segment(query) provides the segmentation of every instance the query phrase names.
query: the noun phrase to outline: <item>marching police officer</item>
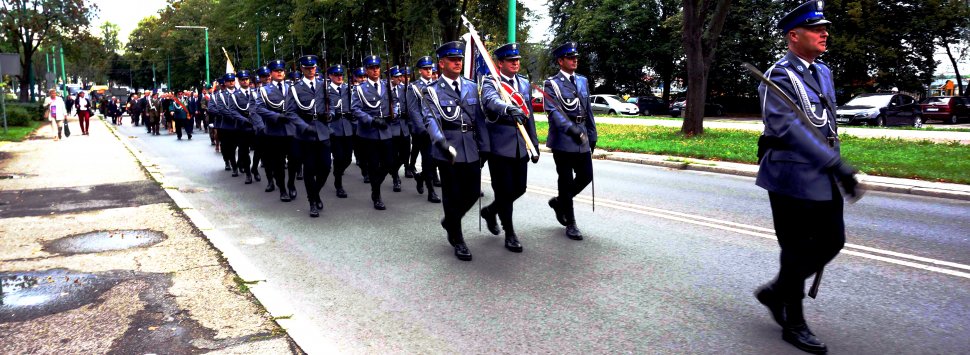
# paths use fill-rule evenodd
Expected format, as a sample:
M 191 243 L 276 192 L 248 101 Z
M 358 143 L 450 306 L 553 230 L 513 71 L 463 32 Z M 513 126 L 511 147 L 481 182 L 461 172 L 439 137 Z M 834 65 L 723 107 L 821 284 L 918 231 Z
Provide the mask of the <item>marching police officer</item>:
M 256 111 L 263 123 L 266 142 L 266 153 L 264 157 L 266 168 L 271 171 L 267 176 L 272 176 L 280 192 L 280 201 L 288 202 L 295 198 L 287 189 L 295 190 L 295 168 L 290 165 L 289 181 L 284 173 L 284 165 L 287 156 L 292 154 L 293 138 L 296 134 L 296 127 L 287 116 L 286 103 L 291 84 L 285 81 L 285 69 L 286 63 L 282 60 L 273 60 L 266 65 L 269 69 L 271 81 L 259 89 L 259 93 L 256 100 L 257 104 Z M 271 186 L 267 186 L 267 191 L 272 191 Z
M 354 147 L 353 152 L 355 157 L 356 165 L 360 168 L 363 181 L 363 183 L 368 184 L 370 183 L 368 173 L 366 153 L 364 147 L 364 142 L 359 133 L 359 125 L 357 119 L 353 116 L 353 112 L 351 112 L 351 119 L 354 131 L 354 139 L 353 137 Z M 353 72 L 351 86 L 349 88 L 348 97 L 356 92 L 356 87 L 366 80 L 366 71 L 364 67 L 356 67 Z
M 261 181 L 258 169 L 261 161 L 263 163 L 267 178 L 267 193 L 275 190 L 273 183 L 273 177 L 270 172 L 265 163 L 267 147 L 266 145 L 265 124 L 259 116 L 255 106 L 250 111 L 251 119 L 255 127 L 255 134 L 251 143 L 253 154 L 252 162 L 250 170 L 252 171 L 254 180 L 257 182 Z M 255 70 L 258 80 L 252 84 L 250 90 L 254 105 L 256 105 L 256 99 L 259 93 L 259 89 L 270 81 L 270 70 L 265 65 Z
M 327 89 L 325 81 L 317 78 L 317 57 L 312 54 L 299 58 L 303 78 L 297 81 L 290 89 L 291 93 L 287 98 L 287 114 L 296 127 L 298 133 L 296 139 L 300 144 L 300 154 L 304 169 L 304 182 L 310 207 L 309 212 L 309 217 L 318 217 L 323 207 L 320 192 L 330 174 L 331 166 L 330 129 L 328 125 L 330 118 L 324 93 Z
M 464 42 L 454 41 L 440 46 L 436 51 L 439 61 L 442 77 L 432 85 L 426 86 L 422 92 L 425 108 L 424 112 L 425 122 L 434 146 L 430 153 L 438 165 L 441 175 L 444 218 L 441 223 L 447 234 L 449 243 L 453 246 L 456 257 L 460 260 L 471 261 L 472 255 L 464 241 L 461 228 L 461 220 L 479 197 L 481 176 L 479 151 L 488 145 L 488 138 L 484 131 L 485 119 L 479 100 L 477 85 L 473 82 L 460 76 L 463 64 L 464 52 Z
M 802 306 L 806 279 L 813 274 L 820 273 L 826 264 L 835 258 L 844 245 L 843 197 L 851 199 L 857 198 L 855 170 L 840 157 L 840 144 L 834 115 L 836 111 L 834 85 L 830 69 L 815 58 L 826 51 L 827 25 L 832 22 L 825 19 L 821 1 L 808 1 L 781 18 L 778 26 L 787 41 L 788 53 L 767 71 L 766 75 L 807 116 L 801 117 L 780 97 L 763 84 L 759 86 L 765 130 L 759 142 L 759 151 L 763 152 L 756 184 L 768 191 L 777 238 L 780 246 L 780 269 L 776 278 L 756 291 L 756 298 L 769 309 L 776 322 L 783 328 L 782 338 L 803 351 L 814 353 L 826 353 L 828 348 L 809 329 L 804 318 Z
M 354 128 L 351 121 L 353 116 L 350 107 L 349 86 L 344 83 L 344 67 L 340 64 L 336 64 L 326 70 L 331 83 L 328 85 L 330 110 L 332 117 L 330 124 L 331 134 L 331 145 L 334 166 L 333 171 L 335 189 L 337 198 L 347 198 L 348 196 L 343 186 L 343 176 L 352 159 L 353 150 Z
M 235 82 L 236 78 L 235 73 L 227 73 L 223 76 L 221 84 L 223 88 L 217 95 L 219 114 L 220 119 L 218 120 L 215 128 L 218 130 L 218 137 L 220 141 L 220 148 L 224 159 L 231 168 L 233 177 L 239 177 L 239 167 L 236 155 L 236 151 L 238 147 L 236 142 L 235 121 L 231 113 L 231 96 L 236 91 L 235 86 Z
M 407 124 L 407 114 L 404 109 L 404 74 L 397 65 L 390 68 L 391 76 L 391 87 L 394 110 L 394 119 L 388 123 L 392 136 L 392 140 L 394 160 L 389 170 L 392 179 L 394 192 L 398 192 L 402 191 L 402 183 L 399 171 L 402 165 L 406 165 L 410 152 L 410 133 Z
M 578 51 L 576 42 L 566 42 L 553 50 L 553 55 L 560 69 L 559 73 L 547 79 L 544 84 L 545 92 L 554 97 L 543 102 L 549 121 L 549 131 L 546 145 L 552 150 L 558 176 L 558 196 L 550 199 L 548 204 L 555 212 L 558 222 L 566 227 L 566 236 L 574 240 L 582 240 L 583 236 L 576 224 L 573 203 L 573 198 L 592 182 L 593 176 L 591 153 L 596 144 L 597 135 L 589 98 L 588 79 L 575 73 L 578 63 Z
M 481 210 L 481 215 L 486 221 L 487 229 L 496 236 L 500 231 L 496 219 L 497 215 L 505 231 L 505 247 L 512 252 L 521 252 L 522 248 L 514 229 L 512 219 L 513 202 L 526 192 L 528 154 L 525 141 L 518 128 L 518 124 L 524 126 L 533 147 L 538 146 L 534 118 L 530 112 L 527 116 L 524 111 L 513 103 L 505 102 L 498 90 L 505 90 L 501 87 L 497 88 L 493 80 L 485 77 L 482 86 L 482 99 L 488 118 L 486 126 L 490 144 L 488 164 L 495 201 Z M 525 103 L 531 103 L 531 86 L 526 78 L 517 74 L 520 68 L 520 55 L 517 43 L 508 43 L 494 50 L 499 79 L 521 96 Z M 534 162 L 538 162 L 537 156 Z
M 251 165 L 250 149 L 251 143 L 254 138 L 255 126 L 250 117 L 250 113 L 255 107 L 255 99 L 250 89 L 250 81 L 251 75 L 248 70 L 240 70 L 236 76 L 239 82 L 239 88 L 232 88 L 230 84 L 230 89 L 227 93 L 226 106 L 226 111 L 232 123 L 231 125 L 227 124 L 226 127 L 232 126 L 232 142 L 238 153 L 236 160 L 238 166 L 245 176 L 245 184 L 253 184 L 253 176 L 251 170 Z
M 390 129 L 391 106 L 387 83 L 381 79 L 380 58 L 373 54 L 364 58 L 363 65 L 366 69 L 366 79 L 358 85 L 351 96 L 353 112 L 359 123 L 358 134 L 363 140 L 362 147 L 365 151 L 365 157 L 368 161 L 368 176 L 370 180 L 373 205 L 376 210 L 385 210 L 386 206 L 382 201 L 380 188 L 395 160 L 392 143 L 392 133 Z
M 414 174 L 418 193 L 422 193 L 426 186 L 428 191 L 427 200 L 433 203 L 441 203 L 432 183 L 432 177 L 436 169 L 431 154 L 431 139 L 426 127 L 424 120 L 421 91 L 434 82 L 431 78 L 432 68 L 434 64 L 430 56 L 425 56 L 418 59 L 416 64 L 420 78 L 409 85 L 406 95 L 406 106 L 409 113 L 409 125 L 411 129 L 412 145 L 411 165 L 413 170 L 416 163 L 417 154 L 421 153 L 422 172 Z

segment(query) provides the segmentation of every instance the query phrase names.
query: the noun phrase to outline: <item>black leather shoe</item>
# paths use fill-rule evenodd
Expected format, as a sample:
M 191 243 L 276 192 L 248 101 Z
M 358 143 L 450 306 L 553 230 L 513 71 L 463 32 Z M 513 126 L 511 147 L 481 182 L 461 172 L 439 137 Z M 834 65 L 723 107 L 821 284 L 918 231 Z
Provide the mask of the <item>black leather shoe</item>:
M 232 175 L 230 176 L 234 177 L 238 177 L 239 176 L 238 169 L 232 169 Z
M 827 346 L 817 338 L 815 336 L 808 327 L 806 323 L 802 323 L 798 325 L 786 326 L 783 330 L 782 336 L 783 340 L 793 345 L 797 348 L 806 352 L 817 354 L 827 354 Z
M 505 241 L 505 248 L 512 252 L 521 253 L 524 249 L 518 240 L 516 234 L 506 234 Z
M 295 200 L 297 198 L 298 194 L 298 193 L 295 186 L 288 186 L 288 190 L 289 196 L 291 200 Z
M 224 169 L 226 171 L 230 171 L 232 170 L 230 165 L 227 163 Z
M 414 174 L 414 178 L 416 183 L 416 189 L 419 194 L 424 194 L 424 182 L 423 177 L 419 174 Z
M 464 243 L 454 245 L 455 255 L 459 260 L 466 261 L 472 261 L 472 255 L 467 247 Z
M 399 179 L 395 179 L 393 182 L 393 186 L 392 190 L 395 192 L 400 192 L 402 191 L 401 180 Z
M 253 179 L 257 182 L 261 182 L 261 175 L 260 175 L 257 173 L 253 173 Z
M 289 195 L 289 194 L 286 189 L 281 189 L 280 192 L 280 200 L 283 202 L 288 202 L 292 201 L 292 200 Z
M 564 226 L 568 226 L 565 215 L 559 206 L 557 197 L 553 197 L 548 201 L 548 205 L 554 210 L 557 220 L 560 224 Z
M 441 203 L 441 200 L 433 189 L 428 190 L 428 195 L 427 200 L 432 203 Z
M 247 173 L 246 175 L 245 184 L 252 184 L 254 179 L 252 174 Z
M 273 180 L 271 179 L 267 179 L 267 183 L 268 183 L 265 189 L 265 192 L 270 192 L 275 191 L 275 187 L 276 188 Z
M 336 196 L 339 198 L 347 198 L 348 196 L 346 192 L 343 188 L 336 188 Z
M 498 235 L 501 231 L 498 225 L 496 218 L 496 213 L 487 208 L 483 208 L 480 213 L 480 216 L 485 220 L 488 231 L 494 235 Z
M 574 240 L 583 240 L 583 236 L 581 232 L 575 224 L 569 224 L 566 228 L 566 236 L 571 239 Z
M 314 218 L 319 217 L 320 213 L 316 202 L 310 202 L 310 205 L 309 216 Z
M 374 208 L 377 210 L 386 210 L 386 207 L 384 203 L 379 199 L 378 199 L 374 201 Z
M 776 323 L 784 328 L 785 326 L 785 319 L 784 304 L 777 296 L 772 288 L 766 285 L 764 285 L 755 291 L 755 297 L 760 303 L 767 307 Z

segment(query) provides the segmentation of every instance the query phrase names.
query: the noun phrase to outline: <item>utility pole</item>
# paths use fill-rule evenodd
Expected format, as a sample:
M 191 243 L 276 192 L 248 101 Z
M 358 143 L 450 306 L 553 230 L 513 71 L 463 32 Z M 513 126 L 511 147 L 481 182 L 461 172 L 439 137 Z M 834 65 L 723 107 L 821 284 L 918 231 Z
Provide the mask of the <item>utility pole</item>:
M 68 92 L 66 84 L 67 84 L 65 67 L 64 54 L 63 47 L 61 44 L 60 49 L 60 54 L 61 72 L 63 84 L 64 84 L 63 89 L 63 97 L 67 97 L 68 96 Z
M 208 27 L 200 26 L 175 26 L 175 28 L 180 29 L 204 29 L 205 47 L 205 63 L 206 67 L 205 71 L 206 75 L 206 84 L 204 85 L 209 85 L 211 83 L 210 74 L 210 63 L 209 46 L 209 42 Z
M 509 0 L 508 3 L 509 8 L 508 13 L 508 43 L 512 43 L 515 42 L 516 34 L 516 10 L 517 0 Z
M 171 68 L 170 55 L 168 55 L 167 58 L 167 90 L 171 91 L 172 90 L 171 81 Z

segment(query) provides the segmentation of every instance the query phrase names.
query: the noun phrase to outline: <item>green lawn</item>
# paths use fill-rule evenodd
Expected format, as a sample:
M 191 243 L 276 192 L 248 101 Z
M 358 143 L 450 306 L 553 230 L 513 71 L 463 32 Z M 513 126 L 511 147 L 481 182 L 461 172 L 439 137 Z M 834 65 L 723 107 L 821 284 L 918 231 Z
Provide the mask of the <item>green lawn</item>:
M 42 122 L 38 121 L 30 121 L 28 126 L 9 126 L 7 134 L 3 134 L 2 127 L 2 122 L 0 122 L 0 141 L 21 141 L 25 139 L 29 134 L 35 130 L 40 126 Z
M 860 138 L 842 135 L 842 154 L 846 160 L 868 174 L 873 175 L 970 184 L 970 146 L 956 143 L 944 144 L 925 141 L 908 141 L 897 139 L 882 139 Z M 760 133 L 752 131 L 717 129 L 706 129 L 702 137 L 685 138 L 679 134 L 679 128 L 669 127 L 598 124 L 597 128 L 599 136 L 597 147 L 609 150 L 686 157 L 702 159 L 756 164 L 757 139 Z M 540 141 L 544 142 L 548 126 L 547 122 L 536 122 Z

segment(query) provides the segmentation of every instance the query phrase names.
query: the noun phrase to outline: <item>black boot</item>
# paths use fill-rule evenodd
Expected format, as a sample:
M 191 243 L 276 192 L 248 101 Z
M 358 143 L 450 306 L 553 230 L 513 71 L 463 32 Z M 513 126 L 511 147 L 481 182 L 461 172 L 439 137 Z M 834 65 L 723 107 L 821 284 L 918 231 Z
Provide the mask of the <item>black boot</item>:
M 785 326 L 785 317 L 784 304 L 771 287 L 770 285 L 764 285 L 755 291 L 755 297 L 759 302 L 768 308 L 773 318 L 777 324 L 783 327 Z
M 405 168 L 405 172 L 404 177 L 407 178 L 414 178 L 415 174 L 414 173 L 414 169 L 413 167 L 409 165 L 405 165 L 404 170 Z
M 498 225 L 496 217 L 496 212 L 491 210 L 489 207 L 481 208 L 480 216 L 485 220 L 488 231 L 494 235 L 498 235 L 501 231 Z
M 581 232 L 577 227 L 575 218 L 572 210 L 567 207 L 565 208 L 570 210 L 565 211 L 565 217 L 567 222 L 566 231 L 566 236 L 573 240 L 583 240 L 583 236 Z
M 455 255 L 459 260 L 466 261 L 472 261 L 472 256 L 463 239 L 460 223 L 455 226 L 447 222 L 443 218 L 440 225 L 445 229 L 449 243 L 453 246 Z
M 271 177 L 267 177 L 267 185 L 265 191 L 266 192 L 271 192 L 275 190 L 275 188 L 274 179 Z
M 417 192 L 420 194 L 424 194 L 424 180 L 422 174 L 414 174 L 413 177 L 415 179 Z
M 335 176 L 334 183 L 335 188 L 336 192 L 336 196 L 339 198 L 347 198 L 348 196 L 342 185 L 342 176 Z
M 401 180 L 399 176 L 396 176 L 392 178 L 393 180 L 393 184 L 392 191 L 396 192 L 400 192 L 402 191 Z
M 548 201 L 548 205 L 554 210 L 557 220 L 561 225 L 566 226 L 568 225 L 565 214 L 563 210 L 558 201 L 558 197 L 553 197 Z
M 427 198 L 428 202 L 435 203 L 441 203 L 441 199 L 438 196 L 434 189 L 429 189 Z
M 817 338 L 815 336 L 808 327 L 803 315 L 802 302 L 800 298 L 798 300 L 785 302 L 784 309 L 785 307 L 786 324 L 783 329 L 782 336 L 783 340 L 806 352 L 817 354 L 823 354 L 827 353 L 827 346 Z
M 318 206 L 317 202 L 315 202 L 311 201 L 310 203 L 309 216 L 313 218 L 319 217 L 320 212 Z
M 238 170 L 237 168 L 233 168 L 232 171 L 232 175 L 230 176 L 234 177 L 238 177 L 239 175 Z
M 288 202 L 292 201 L 292 199 L 286 189 L 280 189 L 280 200 L 283 202 Z
M 373 205 L 376 210 L 384 210 L 387 208 L 384 204 L 381 199 L 381 196 L 379 192 L 372 192 L 372 197 Z
M 261 181 L 261 177 L 257 170 L 258 169 L 252 169 L 253 173 L 252 171 L 253 178 L 255 182 L 259 182 Z
M 505 248 L 512 252 L 520 253 L 524 250 L 522 246 L 518 240 L 516 234 L 513 232 L 506 232 L 505 239 Z
M 252 184 L 253 182 L 253 176 L 252 174 L 247 172 L 246 174 L 246 178 L 244 183 L 247 184 Z
M 291 200 L 295 200 L 296 199 L 298 195 L 295 184 L 296 183 L 291 182 L 287 187 L 288 192 Z

